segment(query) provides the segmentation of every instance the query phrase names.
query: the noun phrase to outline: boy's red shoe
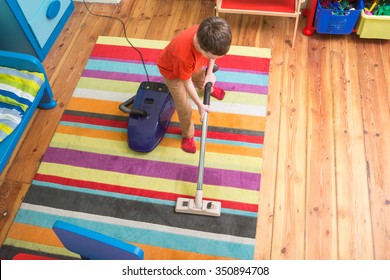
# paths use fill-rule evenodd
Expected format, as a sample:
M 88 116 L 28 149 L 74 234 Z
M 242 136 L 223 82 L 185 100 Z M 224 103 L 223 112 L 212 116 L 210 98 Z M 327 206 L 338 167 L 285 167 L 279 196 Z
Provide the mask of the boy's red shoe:
M 185 152 L 190 153 L 196 153 L 196 145 L 194 139 L 194 137 L 189 138 L 185 137 L 182 140 L 182 148 Z
M 219 100 L 223 100 L 223 99 L 225 95 L 225 91 L 222 89 L 218 87 L 213 87 L 213 92 L 211 93 L 211 97 L 212 96 Z

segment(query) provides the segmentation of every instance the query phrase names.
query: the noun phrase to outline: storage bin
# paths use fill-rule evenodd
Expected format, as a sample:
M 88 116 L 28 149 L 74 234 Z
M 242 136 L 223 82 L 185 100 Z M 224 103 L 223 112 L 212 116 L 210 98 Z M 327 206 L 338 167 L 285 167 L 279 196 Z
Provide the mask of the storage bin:
M 317 32 L 327 34 L 351 34 L 354 30 L 354 28 L 362 10 L 364 9 L 364 4 L 363 0 L 358 0 L 356 10 L 347 10 L 343 11 L 335 9 L 331 9 L 323 8 L 320 3 L 322 1 L 318 1 L 317 6 L 314 26 L 315 26 Z
M 390 39 L 390 16 L 383 16 L 367 15 L 361 10 L 361 16 L 359 20 L 357 25 L 357 29 L 356 33 L 362 38 L 371 38 L 386 39 Z

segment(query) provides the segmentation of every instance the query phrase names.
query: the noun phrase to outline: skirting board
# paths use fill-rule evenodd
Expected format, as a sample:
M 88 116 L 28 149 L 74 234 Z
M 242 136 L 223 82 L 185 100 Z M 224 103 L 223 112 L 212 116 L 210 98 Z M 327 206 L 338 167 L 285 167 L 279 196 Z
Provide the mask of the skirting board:
M 95 3 L 102 3 L 115 4 L 119 4 L 117 3 L 121 2 L 121 0 L 85 0 L 85 2 L 92 3 L 92 2 Z M 83 2 L 83 0 L 72 0 L 75 2 Z

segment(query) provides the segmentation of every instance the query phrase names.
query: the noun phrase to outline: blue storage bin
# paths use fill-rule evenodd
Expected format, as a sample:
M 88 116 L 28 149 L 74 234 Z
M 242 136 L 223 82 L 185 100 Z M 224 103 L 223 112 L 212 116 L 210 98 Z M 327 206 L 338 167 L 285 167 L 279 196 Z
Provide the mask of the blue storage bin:
M 318 33 L 329 34 L 351 34 L 353 31 L 361 12 L 364 8 L 364 0 L 358 0 L 356 10 L 347 10 L 343 11 L 335 9 L 331 9 L 323 8 L 320 3 L 322 1 L 318 1 L 317 6 L 315 20 L 314 25 Z

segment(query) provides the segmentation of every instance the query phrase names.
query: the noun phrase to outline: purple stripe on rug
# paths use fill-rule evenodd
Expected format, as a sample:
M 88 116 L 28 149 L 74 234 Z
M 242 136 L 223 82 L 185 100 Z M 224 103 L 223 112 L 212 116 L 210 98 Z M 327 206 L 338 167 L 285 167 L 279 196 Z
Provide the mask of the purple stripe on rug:
M 241 84 L 237 82 L 237 81 L 233 83 L 227 82 L 222 82 L 216 81 L 216 85 L 228 91 L 233 91 L 249 93 L 260 94 L 267 94 L 268 92 L 268 86 L 261 86 L 246 84 Z
M 138 60 L 133 60 L 117 58 L 97 57 L 92 56 L 88 59 L 90 60 L 94 60 L 109 61 L 119 62 L 128 63 L 132 63 L 141 65 L 141 67 L 143 67 L 142 64 L 143 65 L 142 61 Z M 156 62 L 152 61 L 145 61 L 145 65 L 150 65 L 155 66 L 156 64 Z M 267 72 L 266 74 L 268 74 Z
M 145 81 L 145 75 L 132 74 L 116 72 L 110 72 L 94 70 L 84 70 L 82 74 L 83 77 L 114 80 L 123 81 L 141 82 Z M 231 83 L 229 82 L 218 82 L 217 80 L 216 85 L 217 85 L 225 90 L 230 91 L 234 91 L 251 93 L 260 94 L 268 94 L 268 86 L 262 86 L 246 84 L 241 84 L 236 81 Z M 150 81 L 157 82 L 164 82 L 162 76 L 150 76 Z
M 44 162 L 54 163 L 115 172 L 150 177 L 167 179 L 190 182 L 197 182 L 198 167 L 196 166 L 155 161 L 93 153 L 61 148 L 49 147 L 43 159 Z M 203 183 L 212 185 L 232 187 L 250 190 L 259 190 L 260 186 L 260 174 L 212 168 L 205 168 Z
M 140 82 L 146 81 L 146 75 L 132 74 L 117 72 L 110 72 L 94 70 L 84 70 L 81 77 L 113 80 L 121 81 L 138 82 L 142 83 Z M 163 79 L 162 76 L 149 76 L 150 80 L 150 81 L 163 83 Z

